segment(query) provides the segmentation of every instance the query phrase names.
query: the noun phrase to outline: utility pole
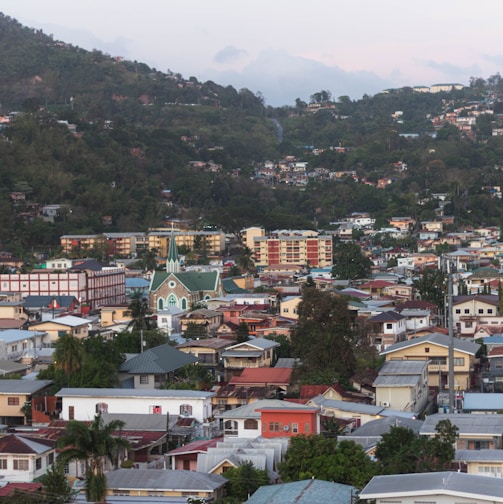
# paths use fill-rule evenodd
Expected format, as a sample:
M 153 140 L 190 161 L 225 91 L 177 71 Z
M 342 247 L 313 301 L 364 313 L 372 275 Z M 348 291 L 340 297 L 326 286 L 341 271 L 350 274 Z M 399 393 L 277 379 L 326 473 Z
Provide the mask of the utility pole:
M 453 315 L 453 267 L 449 261 L 447 261 L 448 289 L 448 329 L 449 341 L 448 356 L 449 376 L 448 380 L 449 382 L 449 412 L 454 413 L 455 404 L 454 397 L 454 338 Z

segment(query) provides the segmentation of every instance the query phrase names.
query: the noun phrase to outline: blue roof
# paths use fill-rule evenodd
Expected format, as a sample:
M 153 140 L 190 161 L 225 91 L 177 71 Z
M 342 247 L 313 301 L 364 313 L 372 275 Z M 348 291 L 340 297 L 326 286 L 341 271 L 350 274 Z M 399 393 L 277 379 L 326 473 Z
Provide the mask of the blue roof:
M 463 410 L 467 412 L 472 411 L 482 411 L 503 410 L 503 393 L 493 393 L 489 394 L 485 393 L 473 393 L 465 392 L 464 397 Z
M 310 504 L 318 502 L 345 503 L 352 502 L 353 495 L 356 491 L 355 487 L 348 485 L 312 479 L 289 483 L 261 486 L 246 502 L 246 504 L 289 504 L 293 503 L 300 504 Z
M 147 280 L 143 278 L 133 277 L 135 278 L 126 278 L 125 281 L 126 288 L 148 288 L 150 284 L 151 283 Z
M 44 332 L 16 329 L 8 329 L 0 332 L 0 340 L 6 343 L 10 343 L 27 339 L 31 339 L 38 335 L 46 334 Z

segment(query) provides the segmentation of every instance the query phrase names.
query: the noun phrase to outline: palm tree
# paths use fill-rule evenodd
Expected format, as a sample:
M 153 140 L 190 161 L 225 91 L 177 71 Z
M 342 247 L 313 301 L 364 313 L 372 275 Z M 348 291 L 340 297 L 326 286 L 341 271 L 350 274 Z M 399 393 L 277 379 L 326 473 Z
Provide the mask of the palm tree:
M 114 431 L 121 430 L 125 424 L 122 420 L 114 420 L 106 424 L 99 413 L 90 425 L 74 420 L 68 421 L 66 432 L 57 442 L 58 446 L 65 448 L 58 457 L 65 463 L 75 460 L 85 460 L 86 468 L 85 478 L 86 484 L 86 499 L 91 502 L 105 502 L 106 490 L 106 477 L 104 471 L 105 463 L 107 459 L 114 463 L 117 450 L 129 448 L 129 442 L 124 438 L 113 436 Z
M 82 366 L 83 350 L 82 341 L 67 332 L 56 341 L 54 354 L 55 368 L 63 371 L 67 378 L 67 384 L 69 387 L 71 376 L 79 372 Z
M 132 319 L 128 325 L 128 329 L 132 331 L 147 330 L 155 328 L 155 322 L 150 316 L 151 312 L 141 293 L 136 293 L 131 296 L 131 301 L 128 307 L 128 315 L 132 317 Z

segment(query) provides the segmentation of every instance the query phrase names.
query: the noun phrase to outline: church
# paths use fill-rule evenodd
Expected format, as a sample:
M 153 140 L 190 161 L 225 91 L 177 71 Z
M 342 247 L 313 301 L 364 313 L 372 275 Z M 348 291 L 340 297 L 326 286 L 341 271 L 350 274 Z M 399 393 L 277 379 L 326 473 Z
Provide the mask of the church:
M 170 238 L 168 254 L 166 265 L 166 271 L 154 271 L 149 288 L 149 307 L 156 311 L 167 309 L 171 307 L 176 307 L 182 310 L 188 310 L 199 303 L 203 303 L 208 300 L 223 295 L 222 281 L 218 271 L 203 272 L 199 271 L 182 271 L 173 231 Z

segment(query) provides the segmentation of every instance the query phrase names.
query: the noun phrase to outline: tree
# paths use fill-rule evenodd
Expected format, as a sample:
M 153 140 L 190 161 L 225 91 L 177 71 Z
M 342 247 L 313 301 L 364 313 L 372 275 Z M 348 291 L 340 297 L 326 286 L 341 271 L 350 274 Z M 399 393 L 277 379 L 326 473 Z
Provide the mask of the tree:
M 246 322 L 242 322 L 238 325 L 237 332 L 237 342 L 240 343 L 248 341 L 250 339 L 249 332 L 248 324 Z
M 229 480 L 228 487 L 228 492 L 229 497 L 239 499 L 239 502 L 243 502 L 261 486 L 269 484 L 269 480 L 267 471 L 258 469 L 253 466 L 252 462 L 247 461 L 242 463 L 239 466 L 230 468 L 222 475 Z
M 237 259 L 237 265 L 241 268 L 242 272 L 246 273 L 254 270 L 254 266 L 253 257 L 253 252 L 249 247 L 244 247 L 241 251 Z
M 333 437 L 328 438 L 320 435 L 313 434 L 309 436 L 303 435 L 292 437 L 284 461 L 279 464 L 279 470 L 282 480 L 286 482 L 314 478 L 351 485 L 361 488 L 377 473 L 377 465 L 366 454 L 362 447 L 351 441 L 344 440 L 340 441 Z
M 142 294 L 138 292 L 131 297 L 131 301 L 128 307 L 128 314 L 132 319 L 128 325 L 128 329 L 133 331 L 148 330 L 155 327 L 155 323 L 151 316 L 151 312 L 146 301 L 142 298 Z
M 50 502 L 57 504 L 62 504 L 70 502 L 73 500 L 73 494 L 72 489 L 64 472 L 64 465 L 59 458 L 58 458 L 54 464 L 47 470 L 46 474 L 41 477 L 44 492 L 50 496 Z
M 85 475 L 87 500 L 93 502 L 105 502 L 106 490 L 106 478 L 104 472 L 105 464 L 107 460 L 117 465 L 118 450 L 129 448 L 129 443 L 125 438 L 113 436 L 114 432 L 123 428 L 125 423 L 117 419 L 105 424 L 99 413 L 89 426 L 82 422 L 74 420 L 68 422 L 65 435 L 58 439 L 57 445 L 63 449 L 59 457 L 64 464 L 74 460 L 81 460 L 85 462 L 86 468 Z
M 351 314 L 347 307 L 347 299 L 342 296 L 335 296 L 312 287 L 303 288 L 302 300 L 298 306 L 298 320 L 296 326 L 292 332 L 291 339 L 292 356 L 301 358 L 302 364 L 300 371 L 304 377 L 308 376 L 317 383 L 332 383 L 341 377 L 347 377 L 353 372 L 355 361 L 353 332 L 352 328 L 353 322 Z
M 372 263 L 370 259 L 362 254 L 360 247 L 356 244 L 351 242 L 346 243 L 341 243 L 336 246 L 334 250 L 334 265 L 332 269 L 332 277 L 338 279 L 349 279 L 364 278 L 369 275 Z
M 455 457 L 455 443 L 459 429 L 448 420 L 441 420 L 436 427 L 436 433 L 433 438 L 421 437 L 415 434 L 411 429 L 398 426 L 392 427 L 388 433 L 383 434 L 376 448 L 375 455 L 381 466 L 381 473 L 386 474 L 401 474 L 421 472 L 430 472 L 447 470 Z
M 67 332 L 56 341 L 54 355 L 54 366 L 56 370 L 61 370 L 66 377 L 68 387 L 72 378 L 75 379 L 75 375 L 81 370 L 83 357 L 83 348 L 82 341 Z
M 444 306 L 444 299 L 446 292 L 446 276 L 440 269 L 426 269 L 420 279 L 414 281 L 413 285 L 420 295 L 421 299 L 435 304 L 439 307 Z

